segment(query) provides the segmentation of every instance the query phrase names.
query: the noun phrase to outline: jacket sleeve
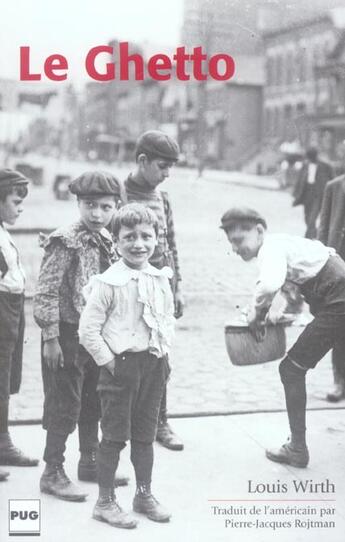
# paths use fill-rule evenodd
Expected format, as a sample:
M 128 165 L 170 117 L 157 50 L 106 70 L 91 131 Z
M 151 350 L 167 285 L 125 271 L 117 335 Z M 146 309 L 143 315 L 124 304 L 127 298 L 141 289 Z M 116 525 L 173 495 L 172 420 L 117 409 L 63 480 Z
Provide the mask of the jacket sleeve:
M 167 240 L 168 246 L 172 253 L 174 264 L 176 278 L 177 282 L 182 280 L 179 263 L 175 232 L 174 222 L 172 210 L 169 198 L 167 192 L 162 192 L 162 196 L 164 201 L 164 207 L 166 216 L 167 230 Z
M 102 334 L 102 330 L 107 318 L 107 316 L 113 304 L 113 287 L 99 281 L 95 281 L 91 292 L 80 318 L 79 329 L 79 341 L 90 354 L 97 364 L 100 366 L 104 365 L 114 359 L 114 353 L 103 338 Z
M 331 213 L 332 197 L 332 192 L 331 187 L 326 185 L 325 191 L 323 197 L 321 209 L 320 214 L 320 220 L 318 230 L 318 239 L 327 246 L 328 243 L 329 230 Z
M 34 299 L 34 317 L 37 324 L 41 327 L 43 340 L 45 341 L 59 336 L 59 329 L 60 313 L 59 309 L 60 289 L 64 275 L 71 263 L 72 253 L 63 243 L 56 241 L 48 244 L 45 248 L 45 253 L 42 262 L 35 294 Z
M 333 179 L 334 179 L 334 175 L 332 167 L 328 164 L 324 163 L 321 163 L 320 166 L 322 168 L 321 173 L 320 181 L 319 185 L 321 190 L 321 196 L 322 196 L 329 182 Z M 321 206 L 321 202 L 320 200 L 320 204 Z

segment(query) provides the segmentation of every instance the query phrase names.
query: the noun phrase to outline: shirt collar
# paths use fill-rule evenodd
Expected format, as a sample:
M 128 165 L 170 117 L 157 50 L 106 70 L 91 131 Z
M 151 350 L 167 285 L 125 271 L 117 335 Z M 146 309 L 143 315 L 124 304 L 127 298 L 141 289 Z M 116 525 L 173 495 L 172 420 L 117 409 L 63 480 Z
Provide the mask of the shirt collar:
M 108 240 L 112 240 L 110 232 L 105 227 L 100 230 L 101 231 L 96 232 L 92 232 L 85 224 L 82 220 L 79 220 L 76 224 L 77 228 L 81 231 L 90 235 L 90 237 L 97 237 L 97 235 L 99 235 L 104 238 Z
M 101 281 L 114 286 L 122 286 L 127 284 L 132 279 L 136 280 L 143 276 L 148 275 L 158 277 L 172 278 L 173 272 L 170 267 L 165 266 L 161 269 L 158 269 L 149 264 L 143 269 L 139 270 L 128 267 L 121 258 L 120 260 L 111 266 L 102 274 L 97 277 Z

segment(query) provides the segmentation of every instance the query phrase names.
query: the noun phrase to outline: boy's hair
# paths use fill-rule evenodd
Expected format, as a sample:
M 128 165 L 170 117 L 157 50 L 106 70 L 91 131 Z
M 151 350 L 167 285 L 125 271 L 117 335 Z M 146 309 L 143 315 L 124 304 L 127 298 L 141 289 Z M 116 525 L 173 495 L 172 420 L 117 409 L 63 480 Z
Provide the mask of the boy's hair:
M 0 201 L 4 202 L 9 195 L 15 194 L 19 197 L 23 199 L 27 196 L 28 192 L 28 188 L 27 184 L 17 184 L 19 185 L 5 186 L 0 186 Z
M 124 227 L 132 228 L 140 224 L 146 224 L 152 226 L 157 236 L 158 236 L 158 229 L 159 225 L 157 216 L 151 209 L 141 204 L 137 203 L 131 203 L 126 205 L 119 209 L 114 218 L 112 224 L 112 231 L 115 238 L 119 238 L 118 237 L 121 227 L 126 226 Z
M 104 197 L 111 197 L 117 205 L 118 202 L 121 198 L 118 196 L 114 194 L 103 194 L 105 195 L 97 194 L 87 194 L 83 195 L 77 195 L 77 202 L 79 202 L 85 200 L 93 201 Z
M 251 230 L 255 225 L 260 224 L 267 230 L 267 224 L 265 219 L 256 211 L 252 209 L 246 208 L 232 208 L 225 212 L 221 219 L 221 223 L 220 228 L 224 230 L 225 232 L 232 231 L 238 228 L 247 231 Z
M 255 225 L 260 224 L 265 225 L 260 222 L 253 220 L 249 219 L 245 219 L 241 220 L 242 219 L 238 219 L 231 222 L 224 228 L 225 232 L 234 231 L 235 229 L 239 229 L 245 231 L 250 231 Z

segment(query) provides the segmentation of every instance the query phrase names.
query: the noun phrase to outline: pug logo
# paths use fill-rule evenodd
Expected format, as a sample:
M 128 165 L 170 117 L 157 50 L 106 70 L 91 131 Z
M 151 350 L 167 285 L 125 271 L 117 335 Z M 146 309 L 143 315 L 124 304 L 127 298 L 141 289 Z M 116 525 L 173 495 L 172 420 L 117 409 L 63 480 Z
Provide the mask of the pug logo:
M 40 499 L 11 499 L 9 502 L 9 536 L 40 536 Z

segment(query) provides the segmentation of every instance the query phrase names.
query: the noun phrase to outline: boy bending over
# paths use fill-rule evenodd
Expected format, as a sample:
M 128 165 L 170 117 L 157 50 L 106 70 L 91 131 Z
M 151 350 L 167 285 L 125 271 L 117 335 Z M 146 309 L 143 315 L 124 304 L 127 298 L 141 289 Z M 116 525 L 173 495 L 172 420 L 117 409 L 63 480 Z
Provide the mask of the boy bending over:
M 285 392 L 286 404 L 291 433 L 291 438 L 277 450 L 266 450 L 266 456 L 270 460 L 302 468 L 308 466 L 309 456 L 305 435 L 306 429 L 306 387 L 305 378 L 307 370 L 314 368 L 330 349 L 337 345 L 344 351 L 345 345 L 345 264 L 332 247 L 327 247 L 318 241 L 285 234 L 266 234 L 266 220 L 255 210 L 243 208 L 234 208 L 227 211 L 221 219 L 221 226 L 234 250 L 245 262 L 257 257 L 260 271 L 255 291 L 252 308 L 248 316 L 248 324 L 258 337 L 264 325 L 264 319 L 277 292 L 288 282 L 298 285 L 307 303 L 314 318 L 305 328 L 280 364 L 279 369 Z

